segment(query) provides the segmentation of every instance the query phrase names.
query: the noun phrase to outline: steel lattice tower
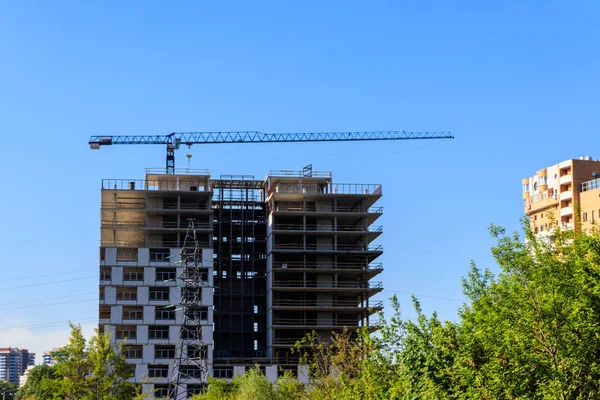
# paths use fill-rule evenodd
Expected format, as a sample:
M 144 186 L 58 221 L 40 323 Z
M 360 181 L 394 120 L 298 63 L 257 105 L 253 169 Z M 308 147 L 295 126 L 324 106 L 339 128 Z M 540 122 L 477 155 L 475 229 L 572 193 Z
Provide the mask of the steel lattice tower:
M 196 235 L 194 220 L 190 219 L 183 246 L 181 250 L 181 261 L 182 271 L 178 278 L 181 282 L 181 301 L 175 310 L 181 310 L 183 315 L 181 324 L 179 341 L 176 347 L 175 358 L 170 380 L 171 386 L 169 399 L 176 400 L 187 399 L 187 384 L 205 383 L 208 371 L 206 351 L 202 339 L 202 330 L 200 314 L 202 307 L 202 287 L 208 287 L 208 267 L 202 265 L 203 261 L 202 254 Z

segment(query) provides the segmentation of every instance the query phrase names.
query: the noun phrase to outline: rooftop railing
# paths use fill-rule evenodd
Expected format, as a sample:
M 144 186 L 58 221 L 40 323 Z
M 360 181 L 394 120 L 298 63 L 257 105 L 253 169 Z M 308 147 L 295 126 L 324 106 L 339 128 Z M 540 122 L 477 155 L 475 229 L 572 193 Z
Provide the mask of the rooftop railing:
M 289 194 L 331 194 L 378 195 L 382 195 L 382 186 L 379 184 L 348 184 L 340 183 L 323 185 L 315 184 L 285 183 L 279 183 L 271 189 L 270 193 Z
M 346 318 L 318 319 L 289 318 L 279 318 L 275 317 L 273 321 L 273 325 L 299 326 L 303 326 L 344 327 L 344 326 L 351 327 L 361 327 L 367 325 L 376 325 L 381 324 L 381 320 L 377 319 L 362 320 Z
M 107 190 L 125 190 L 134 191 L 138 190 L 149 191 L 175 191 L 198 192 L 208 192 L 209 188 L 205 186 L 208 183 L 204 180 L 175 181 L 167 180 L 142 180 L 120 179 L 102 179 L 102 189 Z
M 600 178 L 595 179 L 590 181 L 584 182 L 581 185 L 581 192 L 583 192 L 598 189 L 600 188 Z
M 332 178 L 332 172 L 317 171 L 313 171 L 309 174 L 303 171 L 289 170 L 270 170 L 265 177 L 286 177 L 309 178 Z
M 181 168 L 177 168 L 173 170 L 175 175 L 197 175 L 210 176 L 210 169 L 199 169 Z M 167 174 L 166 169 L 162 168 L 146 168 L 145 171 L 146 175 L 153 174 Z

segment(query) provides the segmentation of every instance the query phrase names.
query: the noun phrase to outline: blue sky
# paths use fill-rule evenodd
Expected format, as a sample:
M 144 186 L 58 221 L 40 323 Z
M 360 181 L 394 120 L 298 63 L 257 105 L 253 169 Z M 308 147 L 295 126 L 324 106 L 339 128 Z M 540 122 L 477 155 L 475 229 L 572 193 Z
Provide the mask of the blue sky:
M 427 313 L 437 309 L 442 319 L 454 319 L 462 298 L 460 281 L 472 258 L 481 267 L 494 268 L 487 227 L 492 222 L 517 230 L 522 212 L 520 179 L 549 164 L 582 155 L 597 156 L 598 99 L 600 60 L 598 51 L 600 6 L 594 1 L 412 2 L 170 2 L 6 2 L 0 6 L 0 130 L 5 148 L 0 163 L 2 183 L 0 245 L 2 278 L 0 285 L 0 346 L 17 345 L 40 351 L 63 344 L 66 320 L 82 320 L 89 332 L 97 315 L 97 275 L 99 232 L 100 183 L 102 178 L 142 178 L 143 168 L 164 166 L 163 147 L 123 146 L 92 152 L 86 144 L 90 134 L 162 134 L 174 131 L 257 130 L 268 132 L 387 130 L 453 130 L 456 140 L 325 144 L 226 145 L 192 147 L 192 167 L 211 169 L 213 174 L 253 174 L 261 179 L 269 169 L 298 169 L 311 162 L 316 170 L 333 171 L 337 183 L 383 183 L 385 215 L 382 219 L 385 271 L 381 278 L 388 290 L 436 296 L 420 298 Z M 413 316 L 407 295 L 399 293 L 406 317 Z M 179 166 L 186 166 L 185 149 L 178 152 Z

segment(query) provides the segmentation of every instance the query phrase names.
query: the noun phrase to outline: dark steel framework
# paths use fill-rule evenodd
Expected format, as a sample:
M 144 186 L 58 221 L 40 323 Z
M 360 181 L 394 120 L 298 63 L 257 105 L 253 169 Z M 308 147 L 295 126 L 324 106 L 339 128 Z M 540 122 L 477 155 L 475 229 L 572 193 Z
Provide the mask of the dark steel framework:
M 217 287 L 214 298 L 214 368 L 229 366 L 234 362 L 251 364 L 267 362 L 265 352 L 266 342 L 266 205 L 262 198 L 261 183 L 250 176 L 221 176 L 221 178 L 212 182 L 214 194 L 213 200 L 214 234 L 213 240 L 215 281 Z
M 208 371 L 206 350 L 202 338 L 202 330 L 200 314 L 203 309 L 202 304 L 202 288 L 207 286 L 203 281 L 203 275 L 207 276 L 208 268 L 203 265 L 202 251 L 197 237 L 193 219 L 190 219 L 183 246 L 181 250 L 182 273 L 178 276 L 182 283 L 181 290 L 181 299 L 177 309 L 182 311 L 183 316 L 180 331 L 179 341 L 175 353 L 176 358 L 172 371 L 170 380 L 171 384 L 169 399 L 175 400 L 186 399 L 189 385 L 197 384 L 198 380 L 206 383 Z

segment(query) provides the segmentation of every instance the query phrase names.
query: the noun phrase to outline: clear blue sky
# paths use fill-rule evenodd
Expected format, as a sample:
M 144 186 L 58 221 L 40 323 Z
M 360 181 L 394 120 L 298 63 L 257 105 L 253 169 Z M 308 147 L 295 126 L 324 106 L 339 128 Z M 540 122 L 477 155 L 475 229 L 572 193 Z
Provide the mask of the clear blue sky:
M 254 2 L 44 2 L 4 2 L 0 7 L 0 132 L 3 138 L 0 249 L 0 346 L 17 345 L 39 350 L 63 344 L 64 325 L 7 331 L 14 327 L 84 319 L 90 328 L 96 315 L 100 188 L 101 178 L 141 178 L 145 167 L 163 167 L 163 147 L 123 146 L 92 152 L 86 144 L 90 134 L 162 134 L 174 131 L 257 130 L 268 132 L 355 130 L 453 130 L 456 140 L 376 143 L 194 146 L 192 167 L 212 169 L 213 174 L 253 174 L 260 178 L 270 169 L 298 169 L 311 162 L 317 170 L 331 170 L 339 183 L 383 183 L 385 270 L 381 277 L 387 289 L 461 300 L 461 280 L 472 258 L 481 267 L 494 267 L 486 227 L 492 222 L 517 230 L 522 212 L 520 179 L 547 165 L 585 154 L 600 156 L 596 141 L 599 122 L 599 4 L 594 1 L 504 1 L 354 2 L 350 1 Z M 438 310 L 443 319 L 454 319 L 459 302 L 421 296 L 425 311 Z M 400 294 L 406 316 L 413 316 L 407 295 Z M 186 166 L 185 149 L 178 152 L 179 166 Z M 71 297 L 22 303 L 58 295 Z

